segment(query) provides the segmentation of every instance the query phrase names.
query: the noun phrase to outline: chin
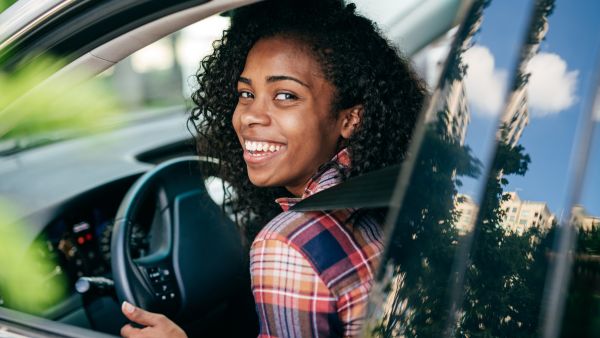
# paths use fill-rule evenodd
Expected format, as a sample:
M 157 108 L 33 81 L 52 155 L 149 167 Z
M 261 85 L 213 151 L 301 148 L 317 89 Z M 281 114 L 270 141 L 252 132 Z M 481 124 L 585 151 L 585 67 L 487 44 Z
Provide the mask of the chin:
M 269 187 L 273 186 L 273 184 L 269 184 L 268 179 L 261 178 L 256 175 L 253 175 L 249 174 L 248 176 L 250 181 L 252 184 L 253 185 L 257 187 Z

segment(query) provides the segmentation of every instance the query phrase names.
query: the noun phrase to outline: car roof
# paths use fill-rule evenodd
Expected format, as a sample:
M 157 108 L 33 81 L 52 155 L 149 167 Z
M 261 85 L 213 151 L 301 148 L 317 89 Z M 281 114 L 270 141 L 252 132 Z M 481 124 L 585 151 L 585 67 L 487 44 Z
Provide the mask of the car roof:
M 59 10 L 64 7 L 74 2 L 73 0 L 22 0 L 17 2 L 3 12 L 0 13 L 0 45 L 9 39 L 14 37 L 20 30 L 25 31 L 27 27 L 33 27 L 34 22 L 41 19 L 55 11 Z

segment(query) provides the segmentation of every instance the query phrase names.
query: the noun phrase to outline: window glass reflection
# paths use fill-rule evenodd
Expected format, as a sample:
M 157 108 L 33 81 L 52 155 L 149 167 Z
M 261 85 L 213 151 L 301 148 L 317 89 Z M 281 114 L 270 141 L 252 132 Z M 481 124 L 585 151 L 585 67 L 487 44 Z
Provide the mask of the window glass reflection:
M 590 100 L 588 90 L 593 80 L 589 75 L 594 73 L 594 52 L 598 39 L 598 22 L 585 14 L 596 6 L 590 3 L 574 5 L 565 1 L 540 0 L 536 1 L 525 42 L 522 48 L 516 74 L 499 120 L 498 141 L 482 203 L 478 205 L 479 213 L 467 266 L 462 304 L 459 308 L 457 334 L 487 333 L 493 336 L 558 336 L 562 311 L 561 276 L 555 277 L 559 267 L 568 267 L 567 260 L 560 260 L 569 248 L 569 224 L 562 222 L 571 210 L 569 192 L 574 189 L 570 169 L 576 166 L 574 152 L 578 136 L 577 125 L 587 119 L 585 103 Z M 581 29 L 590 31 L 585 38 L 575 43 L 572 39 Z M 573 25 L 573 18 L 586 18 L 590 18 Z
M 563 336 L 598 336 L 600 305 L 597 301 L 600 270 L 594 265 L 600 249 L 600 231 L 595 228 L 599 213 L 598 186 L 599 160 L 592 160 L 581 203 L 573 207 L 573 175 L 577 175 L 578 125 L 587 123 L 586 103 L 593 99 L 594 69 L 600 33 L 600 24 L 591 13 L 600 13 L 600 3 L 586 2 L 573 3 L 563 0 L 539 0 L 527 3 L 520 1 L 488 1 L 476 2 L 462 29 L 456 32 L 456 41 L 441 73 L 441 80 L 433 93 L 422 143 L 404 199 L 399 209 L 388 218 L 388 225 L 394 226 L 369 313 L 368 333 L 373 336 L 462 336 L 509 337 L 558 336 L 562 327 Z M 577 252 L 572 266 L 562 259 L 571 248 L 568 229 L 575 224 Z M 560 290 L 560 278 L 569 278 L 569 271 L 573 271 L 567 299 Z M 567 268 L 567 272 L 557 279 L 555 270 L 560 265 Z M 521 19 L 507 24 L 506 17 L 517 17 L 519 13 L 528 13 Z M 591 181 L 597 184 L 591 193 Z
M 461 28 L 449 33 L 455 35 L 454 44 L 446 62 L 422 62 L 426 66 L 442 67 L 439 84 L 433 92 L 426 118 L 427 122 L 411 179 L 401 209 L 387 221 L 395 227 L 384 260 L 379 282 L 374 289 L 374 301 L 370 309 L 368 334 L 374 336 L 442 336 L 455 332 L 457 322 L 462 324 L 460 329 L 466 335 L 480 331 L 479 324 L 469 320 L 477 313 L 458 310 L 464 293 L 456 287 L 463 284 L 466 269 L 465 260 L 455 259 L 468 255 L 473 236 L 472 231 L 480 210 L 483 188 L 486 182 L 486 171 L 491 165 L 497 120 L 502 108 L 502 100 L 508 91 L 507 70 L 497 70 L 497 64 L 510 70 L 517 58 L 520 46 L 511 42 L 522 36 L 527 23 L 527 15 L 523 14 L 510 29 L 504 31 L 511 39 L 495 39 L 487 32 L 498 30 L 505 26 L 505 22 L 493 17 L 497 11 L 508 10 L 488 1 L 476 1 Z M 496 96 L 495 102 L 481 106 L 478 98 L 483 95 L 477 77 L 482 70 L 496 77 L 489 94 Z M 531 4 L 520 1 L 512 4 L 518 9 L 517 13 L 527 13 Z M 477 114 L 479 135 L 470 130 Z
M 592 132 L 592 136 L 590 140 L 590 155 L 587 159 L 586 174 L 582 186 L 582 192 L 576 204 L 572 206 L 570 214 L 570 225 L 575 231 L 574 248 L 572 258 L 571 274 L 569 279 L 568 288 L 563 315 L 561 337 L 568 337 L 574 336 L 581 337 L 596 337 L 600 335 L 600 196 L 598 192 L 600 188 L 600 131 L 598 127 L 600 123 L 600 84 L 596 83 L 597 87 L 594 108 L 590 128 Z M 596 68 L 596 76 L 600 75 Z

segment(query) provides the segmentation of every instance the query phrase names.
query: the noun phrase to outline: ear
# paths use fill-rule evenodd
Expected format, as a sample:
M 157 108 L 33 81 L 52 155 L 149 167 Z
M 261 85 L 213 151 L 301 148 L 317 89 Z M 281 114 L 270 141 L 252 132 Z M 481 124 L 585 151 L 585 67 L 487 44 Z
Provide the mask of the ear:
M 359 127 L 361 123 L 363 115 L 363 108 L 362 104 L 359 104 L 341 111 L 339 117 L 341 120 L 341 126 L 340 135 L 345 139 L 349 139 L 353 134 Z

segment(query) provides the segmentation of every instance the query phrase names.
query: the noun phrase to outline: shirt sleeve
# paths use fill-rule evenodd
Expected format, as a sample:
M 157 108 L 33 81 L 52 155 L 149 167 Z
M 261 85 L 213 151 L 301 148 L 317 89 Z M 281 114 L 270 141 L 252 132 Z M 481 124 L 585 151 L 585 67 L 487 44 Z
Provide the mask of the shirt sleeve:
M 269 239 L 255 241 L 252 246 L 250 256 L 250 266 L 252 282 L 252 289 L 260 323 L 260 338 L 273 337 L 329 337 L 342 335 L 342 325 L 337 310 L 337 299 L 319 277 L 312 266 L 302 254 L 288 244 L 278 240 Z
M 354 337 L 359 335 L 364 323 L 366 310 L 367 310 L 368 298 L 370 288 L 370 284 L 362 284 L 338 297 L 337 308 L 338 315 L 343 324 L 344 337 Z

